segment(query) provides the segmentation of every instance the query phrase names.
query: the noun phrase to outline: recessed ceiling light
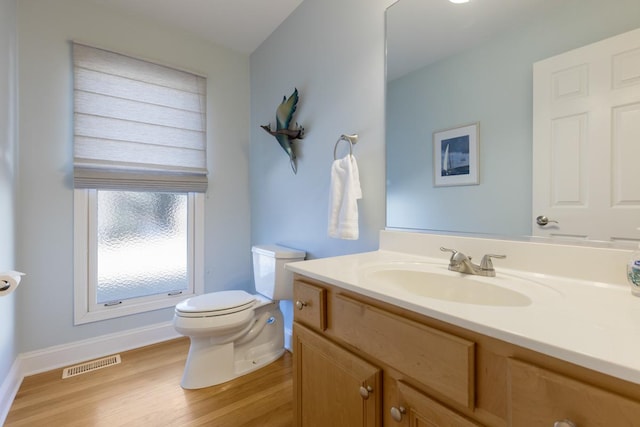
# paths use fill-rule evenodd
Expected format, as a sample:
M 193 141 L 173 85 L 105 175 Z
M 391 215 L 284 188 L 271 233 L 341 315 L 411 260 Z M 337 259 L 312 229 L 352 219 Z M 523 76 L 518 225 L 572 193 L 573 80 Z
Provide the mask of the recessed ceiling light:
M 452 3 L 457 4 L 467 3 L 470 1 L 468 0 L 448 0 Z

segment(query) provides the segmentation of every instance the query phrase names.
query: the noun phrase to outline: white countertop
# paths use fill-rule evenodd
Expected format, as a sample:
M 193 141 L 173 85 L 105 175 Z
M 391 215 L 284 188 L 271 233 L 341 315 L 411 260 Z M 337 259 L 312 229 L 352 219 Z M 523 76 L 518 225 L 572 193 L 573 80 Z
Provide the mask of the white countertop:
M 633 296 L 627 286 L 574 279 L 538 273 L 526 273 L 501 267 L 495 261 L 496 275 L 496 283 L 509 285 L 509 277 L 521 288 L 529 280 L 532 288 L 523 292 L 531 298 L 531 305 L 513 307 L 469 304 L 426 297 L 387 286 L 381 286 L 363 278 L 362 271 L 374 265 L 393 263 L 434 263 L 446 269 L 448 257 L 435 258 L 385 250 L 371 252 L 290 263 L 285 266 L 288 270 L 416 312 L 461 327 L 632 382 L 640 384 L 640 298 Z M 525 276 L 527 280 L 516 280 Z

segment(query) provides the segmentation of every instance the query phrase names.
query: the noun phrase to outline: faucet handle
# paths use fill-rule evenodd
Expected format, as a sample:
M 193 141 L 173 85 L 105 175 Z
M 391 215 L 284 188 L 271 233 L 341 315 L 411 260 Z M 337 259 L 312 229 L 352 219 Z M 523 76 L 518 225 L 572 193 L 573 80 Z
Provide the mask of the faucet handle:
M 455 254 L 459 251 L 456 251 L 456 250 L 443 247 L 440 247 L 440 250 L 444 252 L 451 252 L 453 257 Z
M 442 247 L 439 249 L 444 252 L 451 252 L 452 254 L 450 260 L 450 264 L 453 265 L 458 264 L 466 260 L 471 260 L 464 254 L 456 250 Z
M 492 263 L 491 258 L 502 259 L 506 258 L 506 255 L 488 254 L 484 255 L 481 261 L 480 268 L 483 270 L 494 270 L 493 264 Z

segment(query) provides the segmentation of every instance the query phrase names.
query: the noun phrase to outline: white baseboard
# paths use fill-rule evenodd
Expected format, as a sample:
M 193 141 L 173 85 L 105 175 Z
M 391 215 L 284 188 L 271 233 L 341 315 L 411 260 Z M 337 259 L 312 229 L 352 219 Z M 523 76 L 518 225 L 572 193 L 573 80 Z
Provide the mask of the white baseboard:
M 284 348 L 290 352 L 292 352 L 292 329 L 290 328 L 286 328 L 285 326 L 284 333 Z
M 170 321 L 158 324 L 106 335 L 20 354 L 14 363 L 8 376 L 0 385 L 0 425 L 3 425 L 23 378 L 27 376 L 56 369 L 94 359 L 180 337 Z
M 14 362 L 9 372 L 0 385 L 0 425 L 3 425 L 9 412 L 10 408 L 17 393 L 24 377 L 21 373 L 21 360 L 18 356 Z
M 119 352 L 133 349 L 179 337 L 182 336 L 175 331 L 171 321 L 163 323 L 101 336 L 21 354 L 22 366 L 22 374 L 26 376 L 44 372 Z

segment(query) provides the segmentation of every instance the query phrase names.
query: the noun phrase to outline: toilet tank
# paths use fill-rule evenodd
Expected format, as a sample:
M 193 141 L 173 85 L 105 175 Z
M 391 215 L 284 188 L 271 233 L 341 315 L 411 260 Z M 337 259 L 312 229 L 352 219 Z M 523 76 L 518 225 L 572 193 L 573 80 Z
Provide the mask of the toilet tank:
M 284 268 L 285 264 L 291 262 L 304 260 L 306 252 L 277 245 L 257 245 L 252 247 L 254 277 L 255 287 L 257 292 L 273 300 L 293 300 L 293 274 Z

